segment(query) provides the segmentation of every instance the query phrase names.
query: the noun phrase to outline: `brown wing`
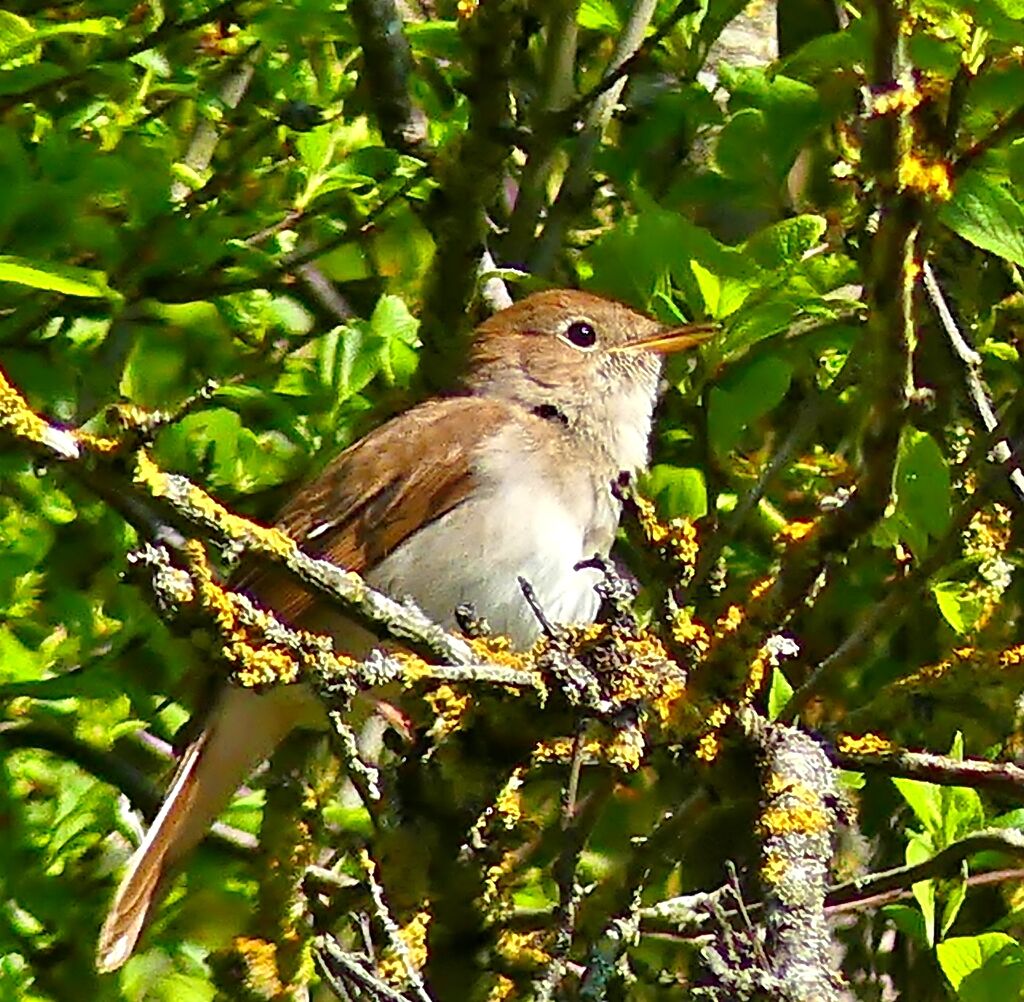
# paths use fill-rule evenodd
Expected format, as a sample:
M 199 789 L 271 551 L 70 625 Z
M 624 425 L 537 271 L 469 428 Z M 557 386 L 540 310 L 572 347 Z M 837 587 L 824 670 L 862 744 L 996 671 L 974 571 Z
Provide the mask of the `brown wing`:
M 464 500 L 472 488 L 471 457 L 480 440 L 507 419 L 508 403 L 474 397 L 457 397 L 427 402 L 392 419 L 338 455 L 315 480 L 303 487 L 281 511 L 275 524 L 295 539 L 306 553 L 327 559 L 348 570 L 365 573 L 420 528 L 443 515 Z M 245 560 L 231 581 L 232 587 L 247 591 L 293 625 L 316 599 L 285 572 L 256 560 Z

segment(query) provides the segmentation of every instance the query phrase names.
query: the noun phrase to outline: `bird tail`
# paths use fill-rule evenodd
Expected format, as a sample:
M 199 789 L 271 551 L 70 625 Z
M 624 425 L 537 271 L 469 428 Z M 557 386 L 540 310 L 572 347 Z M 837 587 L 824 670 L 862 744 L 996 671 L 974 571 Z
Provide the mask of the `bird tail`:
M 100 934 L 96 957 L 96 968 L 102 972 L 114 971 L 127 961 L 149 921 L 168 868 L 182 860 L 196 846 L 255 766 L 270 755 L 292 728 L 308 722 L 310 694 L 304 686 L 281 686 L 263 694 L 236 687 L 225 688 L 205 730 L 186 750 L 163 803 L 146 836 L 130 860 Z

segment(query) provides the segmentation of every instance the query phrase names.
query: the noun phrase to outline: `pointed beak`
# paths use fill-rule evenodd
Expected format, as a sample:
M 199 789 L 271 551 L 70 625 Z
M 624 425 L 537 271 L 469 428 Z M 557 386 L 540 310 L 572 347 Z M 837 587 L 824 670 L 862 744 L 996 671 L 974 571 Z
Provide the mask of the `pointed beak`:
M 706 342 L 718 329 L 718 325 L 711 323 L 695 323 L 660 332 L 653 336 L 629 342 L 611 350 L 618 352 L 633 353 L 641 351 L 648 351 L 660 354 L 670 354 L 690 349 Z

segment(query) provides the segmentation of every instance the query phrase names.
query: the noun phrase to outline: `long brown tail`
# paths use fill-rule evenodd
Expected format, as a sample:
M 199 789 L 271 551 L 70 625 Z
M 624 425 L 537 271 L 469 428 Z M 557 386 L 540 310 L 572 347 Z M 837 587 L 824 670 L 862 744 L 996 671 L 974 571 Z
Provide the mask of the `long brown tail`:
M 312 697 L 303 686 L 285 686 L 261 694 L 231 686 L 224 691 L 203 734 L 188 747 L 159 812 L 142 843 L 133 855 L 115 896 L 99 938 L 96 959 L 97 970 L 103 972 L 116 970 L 128 960 L 148 923 L 166 872 L 193 849 L 255 766 L 269 755 L 294 726 L 309 725 Z

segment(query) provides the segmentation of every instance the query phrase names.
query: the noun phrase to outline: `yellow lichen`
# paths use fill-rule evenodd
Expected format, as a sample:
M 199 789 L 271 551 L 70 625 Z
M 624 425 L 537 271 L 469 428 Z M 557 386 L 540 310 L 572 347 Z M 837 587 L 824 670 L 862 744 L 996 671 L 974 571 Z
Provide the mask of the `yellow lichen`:
M 506 636 L 471 637 L 467 643 L 482 662 L 510 667 L 522 670 L 528 665 L 524 655 L 513 650 L 511 640 Z
M 511 830 L 521 820 L 522 812 L 522 800 L 520 791 L 523 785 L 524 768 L 520 767 L 514 771 L 496 798 L 493 809 L 495 815 L 500 818 L 505 828 Z
M 778 538 L 788 542 L 796 542 L 806 538 L 814 532 L 817 523 L 816 520 L 794 520 L 786 523 L 780 528 L 777 534 Z
M 285 990 L 277 972 L 276 953 L 276 945 L 263 939 L 239 936 L 235 938 L 233 945 L 236 953 L 241 958 L 244 969 L 244 979 L 247 989 L 263 998 L 276 998 Z
M 299 668 L 293 656 L 287 650 L 268 644 L 256 646 L 238 638 L 222 648 L 222 656 L 236 666 L 233 675 L 240 685 L 247 688 L 276 684 L 291 684 L 298 680 Z
M 734 633 L 742 623 L 745 617 L 745 611 L 739 606 L 734 604 L 729 606 L 726 610 L 716 621 L 713 630 L 713 635 L 716 640 Z
M 531 758 L 534 763 L 543 763 L 568 761 L 572 754 L 574 743 L 572 738 L 559 737 L 540 742 L 533 748 Z
M 784 854 L 771 851 L 765 854 L 760 870 L 760 878 L 766 885 L 777 886 L 782 882 L 789 867 L 789 862 Z
M 425 678 L 430 677 L 432 671 L 431 667 L 423 658 L 405 651 L 396 651 L 392 655 L 402 668 L 403 678 L 403 685 L 408 688 Z
M 856 755 L 872 755 L 891 754 L 895 749 L 894 743 L 881 736 L 870 732 L 862 735 L 841 734 L 837 741 L 837 747 L 841 754 Z
M 471 18 L 477 10 L 479 5 L 479 0 L 458 0 L 456 7 L 456 11 L 458 18 L 465 19 Z
M 665 523 L 659 520 L 654 504 L 647 498 L 634 493 L 632 499 L 636 507 L 639 524 L 647 540 L 662 551 L 665 555 L 684 566 L 692 568 L 696 561 L 699 551 L 696 527 L 690 519 L 674 518 Z
M 422 970 L 428 960 L 427 934 L 432 917 L 425 902 L 422 908 L 404 925 L 397 929 L 401 947 L 390 947 L 385 951 L 378 965 L 378 971 L 383 980 L 392 985 L 406 985 L 409 981 L 410 971 L 417 972 Z
M 903 113 L 911 111 L 922 102 L 922 93 L 911 81 L 903 84 L 878 91 L 872 95 L 870 110 L 872 115 L 879 116 L 897 113 Z
M 283 559 L 292 555 L 296 549 L 294 541 L 279 529 L 261 526 L 231 512 L 196 486 L 180 478 L 173 478 L 158 468 L 145 450 L 139 450 L 136 457 L 135 481 L 145 486 L 155 497 L 177 496 L 183 491 L 185 495 L 184 500 L 198 515 L 214 525 L 230 538 L 241 541 L 261 552 L 273 555 Z M 358 576 L 353 576 L 354 580 L 359 581 Z
M 524 932 L 506 929 L 501 932 L 496 943 L 496 952 L 508 962 L 535 967 L 539 967 L 549 962 L 552 957 L 544 945 L 548 934 L 543 931 Z
M 709 764 L 717 758 L 721 745 L 721 740 L 718 732 L 708 732 L 699 739 L 698 746 L 695 754 L 698 759 Z
M 642 730 L 638 727 L 629 727 L 616 731 L 611 741 L 604 747 L 605 757 L 608 763 L 628 772 L 634 771 L 640 767 L 646 748 L 646 743 Z
M 1007 667 L 1018 666 L 1024 662 L 1024 645 L 1018 645 L 1004 650 L 999 655 L 999 663 L 1001 667 Z
M 505 1002 L 512 997 L 515 990 L 515 982 L 511 979 L 504 975 L 498 974 L 486 997 L 486 1002 Z
M 761 691 L 766 677 L 769 663 L 767 653 L 763 647 L 754 658 L 748 670 L 741 697 L 741 702 L 748 703 Z
M 482 895 L 482 904 L 485 911 L 493 918 L 498 918 L 498 905 L 502 900 L 502 884 L 505 878 L 514 871 L 520 860 L 518 850 L 507 850 L 499 862 L 487 868 Z
M 67 433 L 55 428 L 34 412 L 20 393 L 6 378 L 0 370 L 0 429 L 4 429 L 18 438 L 45 445 L 49 448 L 58 448 L 63 455 L 71 455 L 75 453 L 74 438 Z
M 708 651 L 711 644 L 711 639 L 707 629 L 703 624 L 692 620 L 686 610 L 678 610 L 673 616 L 671 624 L 671 634 L 673 639 L 677 644 L 694 652 L 696 658 L 701 659 Z
M 442 739 L 457 729 L 470 703 L 470 696 L 465 693 L 458 693 L 452 686 L 445 683 L 438 686 L 424 697 L 437 718 L 430 734 L 437 740 Z
M 782 836 L 794 834 L 815 834 L 828 831 L 830 827 L 828 815 L 823 809 L 816 805 L 799 802 L 793 805 L 773 805 L 763 811 L 758 821 L 758 827 L 763 834 Z
M 900 188 L 920 193 L 939 201 L 949 201 L 952 191 L 952 174 L 951 165 L 945 161 L 928 161 L 913 153 L 909 153 L 901 158 L 898 168 L 897 177 Z

